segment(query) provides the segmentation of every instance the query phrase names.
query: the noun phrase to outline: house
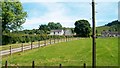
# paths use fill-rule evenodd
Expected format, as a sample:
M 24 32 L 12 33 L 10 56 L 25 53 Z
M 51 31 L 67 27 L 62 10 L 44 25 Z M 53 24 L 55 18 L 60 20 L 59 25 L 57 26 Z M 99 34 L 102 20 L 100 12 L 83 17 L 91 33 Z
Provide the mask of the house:
M 64 31 L 62 30 L 51 30 L 50 33 L 50 35 L 63 35 L 64 33 Z
M 64 29 L 64 35 L 73 35 L 72 31 L 70 29 L 66 29 L 65 31 Z
M 104 32 L 101 32 L 102 37 L 120 37 L 120 33 L 118 32 L 106 31 L 102 31 Z
M 71 30 L 68 29 L 64 30 L 60 29 L 62 30 L 52 30 L 50 31 L 50 35 L 73 35 Z

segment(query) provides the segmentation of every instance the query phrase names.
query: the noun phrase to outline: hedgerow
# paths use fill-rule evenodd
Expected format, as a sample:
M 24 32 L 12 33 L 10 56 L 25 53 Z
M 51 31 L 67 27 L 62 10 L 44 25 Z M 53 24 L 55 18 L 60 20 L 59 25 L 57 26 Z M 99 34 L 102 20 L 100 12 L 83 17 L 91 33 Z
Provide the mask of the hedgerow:
M 50 39 L 61 39 L 62 38 L 69 37 L 69 38 L 73 36 L 65 36 L 53 35 L 55 36 L 51 35 L 44 35 L 46 34 L 42 35 L 16 35 L 12 34 L 14 35 L 2 35 L 2 45 L 10 44 L 21 43 L 25 43 L 32 42 L 45 40 Z

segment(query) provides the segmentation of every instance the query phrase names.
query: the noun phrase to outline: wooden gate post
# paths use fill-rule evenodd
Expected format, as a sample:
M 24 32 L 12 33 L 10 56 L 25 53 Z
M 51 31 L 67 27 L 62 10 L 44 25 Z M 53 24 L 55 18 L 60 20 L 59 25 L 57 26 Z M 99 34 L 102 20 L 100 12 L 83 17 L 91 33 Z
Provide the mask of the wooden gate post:
M 33 49 L 33 42 L 31 40 L 31 49 Z
M 7 60 L 5 63 L 5 68 L 8 68 L 7 64 Z
M 12 47 L 10 45 L 10 55 L 12 55 Z
M 32 68 L 35 68 L 35 64 L 33 60 L 32 64 Z
M 67 41 L 67 36 L 66 38 L 66 43 Z
M 24 52 L 24 47 L 23 49 L 24 46 L 22 42 L 21 51 Z
M 40 47 L 40 39 L 38 42 L 38 47 Z
M 58 44 L 59 42 L 59 37 L 58 39 Z
M 66 36 L 64 39 L 64 42 L 66 42 Z
M 44 46 L 46 46 L 46 40 L 44 40 Z
M 54 38 L 54 42 L 55 44 L 55 40 Z
M 86 68 L 86 64 L 84 62 L 83 67 Z
M 50 40 L 50 45 L 51 43 L 51 38 Z
M 62 65 L 60 63 L 59 68 L 62 68 Z

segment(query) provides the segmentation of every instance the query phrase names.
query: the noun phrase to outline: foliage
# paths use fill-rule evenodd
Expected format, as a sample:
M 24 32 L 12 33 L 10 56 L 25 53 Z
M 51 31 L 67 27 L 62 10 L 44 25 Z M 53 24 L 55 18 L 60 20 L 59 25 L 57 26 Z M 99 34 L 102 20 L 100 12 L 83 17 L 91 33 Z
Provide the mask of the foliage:
M 0 15 L 0 18 L 2 18 L 2 31 L 9 30 L 18 30 L 16 29 L 21 28 L 21 25 L 25 22 L 26 18 L 25 20 L 27 13 L 24 11 L 23 10 L 22 4 L 18 1 L 13 2 L 9 2 L 9 1 L 13 1 L 15 0 L 10 0 L 7 2 L 4 2 L 5 0 L 1 2 L 2 4 L 2 15 Z
M 42 25 L 44 24 L 40 25 L 39 26 L 39 30 L 43 30 L 45 32 L 43 33 L 48 33 L 49 30 L 50 32 L 50 27 L 49 29 L 48 25 Z
M 105 25 L 105 26 L 109 26 L 118 25 L 119 24 L 120 26 L 120 22 L 118 20 L 114 20 L 116 21 L 113 21 Z
M 49 21 L 48 26 L 50 29 L 50 30 L 61 29 L 62 27 L 63 26 L 59 23 L 50 22 Z
M 114 20 L 116 21 L 113 21 L 105 25 L 105 26 L 109 26 L 111 28 L 108 30 L 114 31 L 118 31 L 119 26 L 118 28 L 119 24 L 120 26 L 120 22 L 118 20 Z
M 31 42 L 44 40 L 51 39 L 58 39 L 66 37 L 64 36 L 56 36 L 58 35 L 54 36 L 50 35 L 47 36 L 47 34 L 35 35 L 23 35 L 17 34 L 14 34 L 10 35 L 2 35 L 2 45 L 10 44 L 19 43 L 23 43 L 27 42 L 25 43 L 29 42 L 33 41 Z M 73 36 L 69 36 L 67 37 L 71 37 Z
M 96 27 L 96 28 L 98 32 L 98 35 L 99 33 L 100 35 L 103 30 L 106 31 L 110 31 L 114 32 L 119 31 L 120 27 L 119 29 L 120 23 L 118 20 L 114 20 L 116 21 L 113 21 L 103 26 Z
M 75 22 L 75 29 L 74 30 L 78 36 L 83 37 L 89 37 L 90 35 L 91 28 L 89 22 L 86 20 L 79 20 Z
M 42 34 L 49 34 L 50 32 L 50 30 L 61 29 L 62 29 L 62 25 L 59 23 L 50 22 L 46 25 L 47 24 L 43 24 L 39 25 L 39 30 L 40 30 Z M 39 31 L 38 33 L 40 33 Z

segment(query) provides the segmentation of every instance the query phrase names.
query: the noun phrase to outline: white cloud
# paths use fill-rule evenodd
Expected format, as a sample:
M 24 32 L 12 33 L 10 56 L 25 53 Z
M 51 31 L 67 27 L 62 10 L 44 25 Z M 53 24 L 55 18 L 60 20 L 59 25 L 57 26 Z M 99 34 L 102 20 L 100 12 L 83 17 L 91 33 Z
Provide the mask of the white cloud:
M 43 6 L 44 4 L 45 8 L 46 6 L 48 10 L 46 14 L 42 16 L 28 19 L 26 21 L 23 25 L 23 27 L 28 28 L 38 28 L 38 26 L 44 23 L 45 24 L 47 24 L 49 22 L 59 22 L 65 27 L 74 27 L 74 22 L 77 20 L 82 19 L 86 19 L 80 16 L 78 17 L 74 17 L 66 15 L 66 14 L 68 11 L 66 7 L 61 3 L 42 3 Z M 89 16 L 90 15 L 86 15 L 84 16 Z M 85 15 L 81 15 L 83 16 Z
M 47 7 L 48 10 L 47 13 L 42 16 L 33 18 L 27 19 L 25 24 L 22 25 L 26 28 L 38 28 L 39 25 L 43 24 L 47 24 L 49 22 L 60 22 L 61 23 L 63 27 L 74 27 L 75 20 L 76 21 L 81 19 L 85 19 L 89 20 L 89 15 L 90 17 L 89 13 L 83 14 L 85 15 L 77 16 L 70 16 L 65 14 L 70 11 L 67 9 L 69 8 L 65 7 L 62 3 L 40 3 L 43 5 L 46 7 Z
M 69 5 L 65 5 L 68 3 L 54 2 L 55 3 L 45 2 L 47 3 L 41 2 L 43 3 L 39 3 L 46 8 L 47 8 L 47 12 L 45 12 L 45 14 L 41 16 L 37 17 L 32 17 L 32 14 L 31 16 L 29 15 L 30 18 L 27 19 L 26 21 L 27 22 L 23 24 L 23 27 L 26 28 L 31 29 L 40 27 L 38 26 L 42 24 L 47 24 L 49 22 L 59 22 L 65 27 L 74 27 L 75 20 L 76 21 L 81 19 L 85 19 L 89 21 L 90 23 L 91 24 L 92 24 L 92 20 L 90 20 L 91 16 L 91 7 L 90 5 L 86 5 L 86 2 L 85 4 L 81 3 L 83 4 L 79 3 L 69 3 Z M 106 19 L 102 18 L 101 17 L 103 15 L 103 17 L 106 15 L 101 13 L 106 13 L 104 12 L 100 12 L 101 8 L 102 10 L 104 9 L 100 6 L 103 5 L 105 9 L 105 7 L 109 8 L 106 6 L 111 6 L 111 4 L 107 3 L 108 4 L 104 3 L 106 5 L 101 4 L 95 7 L 99 8 L 98 14 L 96 14 L 96 24 L 97 26 L 102 25 L 106 23 L 108 23 L 114 20 L 110 20 L 113 18 L 109 19 L 111 18 Z M 72 8 L 69 6 L 73 6 L 71 7 L 74 8 L 75 12 L 76 10 L 77 12 L 72 13 L 71 12 L 73 12 L 74 11 L 69 9 Z M 67 15 L 68 12 L 70 12 L 71 13 L 70 14 Z M 77 13 L 76 16 L 74 13 Z M 78 11 L 76 9 L 80 9 Z M 100 17 L 98 17 L 99 14 Z M 33 13 L 35 13 L 34 11 Z M 31 10 L 32 12 L 32 9 Z

